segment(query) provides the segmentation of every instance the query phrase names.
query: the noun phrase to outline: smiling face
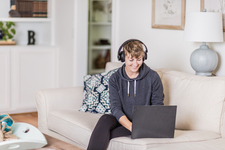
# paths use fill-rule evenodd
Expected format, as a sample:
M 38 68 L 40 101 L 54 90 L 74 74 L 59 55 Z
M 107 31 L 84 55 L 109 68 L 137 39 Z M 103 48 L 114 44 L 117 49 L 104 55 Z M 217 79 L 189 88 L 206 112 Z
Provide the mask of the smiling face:
M 143 63 L 143 57 L 141 56 L 137 58 L 131 56 L 131 54 L 127 54 L 126 56 L 125 54 L 125 62 L 126 66 L 125 69 L 127 73 L 127 74 L 131 75 L 132 74 L 137 74 L 139 73 L 139 69 Z
M 125 70 L 126 72 L 129 77 L 136 77 L 138 75 L 139 71 L 139 69 L 143 63 L 143 58 L 145 54 L 144 52 L 142 43 L 141 43 L 138 41 L 132 41 L 130 42 L 125 45 L 123 51 L 124 49 L 125 57 L 125 63 L 126 65 Z

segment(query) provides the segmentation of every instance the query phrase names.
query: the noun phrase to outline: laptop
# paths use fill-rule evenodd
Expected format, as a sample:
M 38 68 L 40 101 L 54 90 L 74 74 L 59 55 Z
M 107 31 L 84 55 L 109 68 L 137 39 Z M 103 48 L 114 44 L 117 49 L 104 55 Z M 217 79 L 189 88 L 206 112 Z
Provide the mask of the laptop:
M 133 109 L 133 113 L 132 130 L 131 137 L 132 139 L 141 138 L 174 138 L 175 123 L 176 119 L 176 114 L 177 106 L 162 106 L 164 105 L 145 106 L 141 105 L 143 106 L 134 106 Z

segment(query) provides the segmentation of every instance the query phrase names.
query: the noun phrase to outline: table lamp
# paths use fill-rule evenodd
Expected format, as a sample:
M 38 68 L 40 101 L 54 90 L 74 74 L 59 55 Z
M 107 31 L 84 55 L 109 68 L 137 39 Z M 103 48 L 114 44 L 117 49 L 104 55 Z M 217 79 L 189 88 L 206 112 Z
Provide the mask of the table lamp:
M 210 50 L 208 45 L 206 45 L 206 42 L 223 42 L 223 29 L 222 18 L 222 14 L 218 12 L 207 12 L 204 8 L 203 12 L 190 12 L 186 14 L 185 26 L 184 31 L 184 40 L 186 41 L 203 42 L 199 49 L 197 49 L 191 54 L 190 61 L 192 68 L 196 71 L 196 75 L 208 76 L 212 76 L 212 72 L 216 69 L 218 62 L 218 57 L 217 53 L 213 50 L 211 48 Z

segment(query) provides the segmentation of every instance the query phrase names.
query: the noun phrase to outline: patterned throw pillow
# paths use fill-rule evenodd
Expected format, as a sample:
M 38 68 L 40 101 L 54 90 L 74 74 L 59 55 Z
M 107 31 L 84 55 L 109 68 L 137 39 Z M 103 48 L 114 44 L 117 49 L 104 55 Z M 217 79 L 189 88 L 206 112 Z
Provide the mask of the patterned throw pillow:
M 84 76 L 84 98 L 83 103 L 79 110 L 79 111 L 86 112 L 96 113 L 109 114 L 111 113 L 110 109 L 109 98 L 109 93 L 108 82 L 110 77 L 113 73 L 117 71 L 118 67 L 117 69 L 112 70 L 107 73 L 103 73 L 92 75 L 88 75 Z

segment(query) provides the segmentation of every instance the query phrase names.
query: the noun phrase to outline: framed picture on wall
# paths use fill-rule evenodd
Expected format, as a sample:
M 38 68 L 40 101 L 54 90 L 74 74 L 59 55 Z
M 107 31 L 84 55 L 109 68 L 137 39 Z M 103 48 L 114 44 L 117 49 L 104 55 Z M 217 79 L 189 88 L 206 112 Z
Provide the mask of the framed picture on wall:
M 186 0 L 152 0 L 152 28 L 169 29 L 182 30 L 184 29 L 185 19 L 185 6 Z
M 223 0 L 201 0 L 201 6 L 200 10 L 203 11 L 204 7 L 205 8 L 207 12 L 221 12 L 223 17 L 223 31 L 225 31 L 225 22 L 224 18 L 225 12 L 225 1 Z

